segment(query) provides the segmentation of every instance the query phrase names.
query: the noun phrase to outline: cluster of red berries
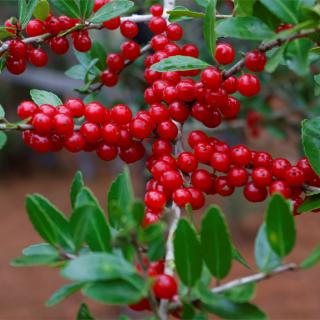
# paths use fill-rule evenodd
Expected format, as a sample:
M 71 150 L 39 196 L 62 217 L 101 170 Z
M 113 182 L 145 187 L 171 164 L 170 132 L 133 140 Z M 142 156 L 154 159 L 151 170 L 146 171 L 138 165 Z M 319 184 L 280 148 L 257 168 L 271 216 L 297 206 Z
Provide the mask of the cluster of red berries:
M 159 220 L 165 206 L 171 199 L 178 207 L 183 207 L 189 203 L 194 210 L 204 207 L 205 201 L 205 194 L 210 195 L 218 194 L 224 197 L 229 196 L 234 193 L 236 187 L 243 187 L 243 194 L 248 201 L 255 202 L 260 202 L 265 200 L 269 194 L 280 193 L 286 198 L 292 200 L 295 215 L 298 207 L 303 201 L 302 195 L 304 183 L 313 186 L 320 186 L 320 179 L 312 169 L 307 158 L 302 158 L 294 166 L 286 158 L 277 158 L 273 159 L 269 153 L 249 150 L 245 145 L 229 146 L 225 143 L 215 138 L 207 136 L 203 131 L 197 130 L 190 133 L 188 139 L 192 152 L 181 152 L 176 159 L 169 153 L 149 158 L 148 168 L 153 177 L 147 184 L 146 190 L 145 201 L 147 207 L 144 224 L 148 225 Z M 209 170 L 204 166 L 210 166 Z
M 178 293 L 178 289 L 176 281 L 171 275 L 164 274 L 164 261 L 162 260 L 155 262 L 149 263 L 146 258 L 144 262 L 147 267 L 147 273 L 150 278 L 153 279 L 153 287 L 152 287 L 155 298 L 158 300 L 164 299 L 169 300 L 174 300 Z M 133 310 L 138 311 L 151 310 L 151 307 L 147 298 L 143 298 L 142 300 L 135 304 L 128 306 Z M 143 272 L 141 265 L 137 264 L 136 267 L 139 272 Z

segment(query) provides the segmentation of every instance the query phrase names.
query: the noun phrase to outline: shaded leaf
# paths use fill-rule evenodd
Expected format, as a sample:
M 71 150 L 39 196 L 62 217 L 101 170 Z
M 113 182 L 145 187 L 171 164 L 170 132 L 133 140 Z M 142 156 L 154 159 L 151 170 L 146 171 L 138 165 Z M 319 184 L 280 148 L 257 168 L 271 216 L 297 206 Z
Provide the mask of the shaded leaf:
M 27 3 L 26 0 L 19 0 L 19 19 L 21 30 L 24 30 L 27 24 L 30 20 L 34 11 L 35 7 L 37 6 L 38 0 L 29 0 Z
M 0 134 L 0 150 L 4 147 L 7 141 L 7 137 L 6 133 L 5 133 L 1 131 Z
M 77 320 L 94 320 L 94 318 L 91 313 L 87 305 L 88 304 L 82 303 L 77 314 Z
M 40 255 L 44 256 L 45 255 L 52 256 L 57 255 L 55 256 L 59 257 L 59 254 L 57 250 L 52 246 L 46 243 L 41 243 L 39 244 L 35 244 L 28 247 L 24 249 L 23 250 L 22 252 L 24 256 L 31 256 Z
M 177 6 L 172 10 L 168 12 L 169 14 L 169 21 L 172 22 L 176 22 L 184 20 L 188 20 L 194 18 L 202 18 L 205 16 L 204 13 L 200 12 L 191 11 L 191 10 L 183 6 Z
M 248 283 L 243 285 L 237 286 L 223 292 L 223 295 L 227 298 L 232 301 L 241 303 L 250 301 L 254 297 L 256 289 L 256 283 L 252 282 L 253 283 Z
M 44 21 L 45 21 L 48 16 L 50 11 L 50 7 L 48 1 L 46 0 L 39 0 L 33 12 L 33 16 L 38 19 Z
M 86 69 L 80 64 L 73 66 L 66 71 L 65 70 L 65 75 L 72 79 L 78 80 L 82 80 L 83 81 L 85 79 Z
M 236 16 L 251 16 L 253 12 L 253 6 L 256 0 L 235 0 L 235 8 Z
M 234 245 L 232 248 L 232 255 L 233 259 L 237 261 L 245 267 L 249 269 L 251 269 L 251 268 L 248 263 L 238 250 Z
M 52 93 L 44 90 L 32 89 L 30 92 L 31 97 L 32 99 L 37 105 L 48 104 L 55 106 L 55 107 L 63 104 L 59 97 Z
M 209 3 L 206 9 L 206 11 L 204 21 L 204 38 L 208 49 L 212 57 L 214 58 L 215 54 L 216 44 L 216 35 L 215 31 L 216 17 L 216 0 L 209 0 Z
M 266 71 L 271 73 L 275 71 L 278 66 L 284 61 L 284 53 L 287 47 L 287 44 L 285 44 L 277 48 L 276 48 L 271 56 L 269 57 L 266 65 L 265 68 Z
M 83 19 L 86 19 L 90 17 L 92 13 L 94 5 L 94 0 L 80 0 L 80 14 Z
M 306 269 L 310 268 L 317 264 L 320 260 L 320 246 L 317 246 L 311 253 L 300 265 L 301 268 Z
M 50 4 L 51 3 L 58 9 L 60 13 L 67 15 L 68 17 L 75 18 L 80 18 L 80 9 L 78 4 L 76 0 L 50 0 Z
M 76 199 L 79 193 L 84 186 L 83 176 L 81 172 L 82 171 L 77 171 L 73 179 L 70 190 L 70 195 L 71 205 L 73 209 L 75 207 Z
M 59 259 L 60 258 L 55 255 L 42 255 L 38 254 L 36 255 L 32 255 L 22 256 L 15 259 L 11 260 L 11 265 L 17 267 L 37 266 L 45 265 L 49 265 L 59 260 Z
M 274 14 L 283 21 L 288 23 L 297 24 L 298 22 L 298 18 L 299 0 L 292 0 L 288 1 L 278 0 L 261 0 L 262 3 Z

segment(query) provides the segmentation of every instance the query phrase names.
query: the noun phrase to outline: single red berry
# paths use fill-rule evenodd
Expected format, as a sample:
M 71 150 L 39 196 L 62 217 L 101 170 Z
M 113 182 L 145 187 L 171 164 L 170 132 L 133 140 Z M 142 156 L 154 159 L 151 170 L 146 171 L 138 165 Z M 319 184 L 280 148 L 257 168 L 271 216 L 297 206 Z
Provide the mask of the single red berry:
M 112 123 L 108 123 L 102 127 L 102 136 L 105 142 L 112 145 L 117 144 L 119 140 L 119 136 L 120 134 L 119 129 L 117 125 Z
M 101 142 L 98 146 L 96 150 L 96 152 L 99 158 L 106 161 L 110 161 L 116 158 L 118 151 L 117 147 L 110 145 L 107 144 L 103 142 Z
M 150 9 L 150 13 L 154 16 L 162 16 L 163 12 L 163 7 L 159 4 L 155 4 L 151 6 Z
M 174 170 L 170 170 L 165 172 L 161 175 L 160 181 L 163 186 L 168 192 L 172 192 L 177 189 L 181 187 L 183 183 L 183 180 L 181 175 L 178 171 Z
M 195 155 L 189 152 L 183 152 L 179 154 L 177 161 L 178 166 L 180 170 L 186 173 L 190 173 L 196 170 L 198 165 L 198 161 Z
M 250 97 L 256 95 L 260 90 L 260 82 L 258 78 L 254 75 L 250 74 L 242 74 L 238 79 L 238 90 L 243 96 Z
M 138 34 L 138 30 L 139 32 L 138 26 L 135 22 L 127 20 L 125 21 L 123 21 L 120 25 L 120 30 L 123 36 L 127 38 L 135 38 Z
M 28 37 L 32 37 L 39 36 L 46 33 L 47 32 L 46 27 L 44 22 L 38 19 L 31 19 L 26 26 L 26 33 Z
M 254 182 L 250 182 L 244 187 L 243 192 L 245 197 L 248 201 L 253 202 L 260 202 L 264 201 L 267 197 L 268 193 L 266 188 L 261 188 L 257 186 L 256 186 Z
M 120 46 L 121 52 L 124 58 L 129 60 L 132 61 L 133 61 L 139 57 L 141 52 L 140 46 L 135 42 L 133 41 L 129 41 L 122 43 L 121 48 Z
M 13 40 L 11 40 L 9 41 L 8 50 L 9 55 L 13 58 L 17 60 L 20 59 L 25 59 L 27 55 L 27 47 L 26 43 L 21 40 L 17 39 Z
M 272 174 L 270 170 L 264 167 L 259 167 L 252 170 L 252 179 L 256 186 L 261 188 L 269 186 L 272 182 Z
M 156 160 L 151 167 L 151 169 L 150 171 L 156 180 L 160 181 L 162 174 L 173 169 L 172 165 L 167 162 L 163 160 Z
M 92 143 L 96 143 L 100 139 L 101 135 L 100 127 L 96 124 L 94 123 L 86 122 L 81 125 L 80 132 L 83 136 L 87 142 Z
M 30 137 L 30 147 L 34 150 L 39 153 L 45 153 L 50 151 L 51 149 L 51 143 L 50 138 L 46 135 L 41 135 L 34 133 L 32 133 Z
M 185 104 L 181 102 L 174 102 L 169 105 L 169 109 L 170 115 L 174 120 L 182 123 L 186 121 L 187 120 L 190 113 L 189 109 L 186 104 Z
M 234 47 L 227 43 L 219 43 L 216 48 L 215 57 L 216 61 L 220 64 L 226 65 L 232 63 L 235 57 L 235 52 Z
M 198 58 L 199 56 L 199 52 L 198 47 L 192 44 L 186 44 L 182 46 L 181 50 L 181 54 L 185 56 L 189 56 L 191 57 Z
M 70 135 L 72 132 L 74 128 L 74 123 L 72 118 L 63 114 L 59 114 L 56 114 L 53 119 L 53 126 L 55 130 L 58 134 L 65 135 Z
M 46 19 L 45 24 L 46 28 L 48 32 L 52 35 L 56 35 L 60 33 L 61 32 L 63 27 L 64 27 L 63 24 L 58 17 L 52 16 L 50 16 Z
M 173 197 L 173 201 L 175 202 L 177 206 L 182 207 L 184 207 L 186 204 L 191 203 L 191 193 L 187 190 L 189 189 L 183 188 L 179 188 L 175 190 L 172 197 Z
M 69 48 L 69 42 L 67 38 L 65 37 L 53 37 L 50 41 L 50 47 L 53 52 L 59 55 L 63 55 L 68 52 Z
M 17 109 L 17 113 L 20 119 L 23 120 L 28 119 L 26 118 L 33 117 L 38 111 L 38 107 L 34 102 L 30 101 L 24 101 L 20 103 Z
M 82 32 L 80 31 L 73 39 L 73 44 L 75 49 L 80 52 L 86 52 L 90 50 L 92 45 L 92 43 L 91 39 L 87 33 L 86 32 Z
M 156 214 L 152 212 L 147 211 L 149 212 L 146 212 L 145 217 L 144 215 L 144 219 L 142 223 L 142 227 L 145 228 L 152 224 L 156 223 L 158 222 L 160 218 L 159 215 Z
M 44 50 L 40 48 L 34 48 L 36 49 L 32 49 L 29 53 L 29 55 L 28 57 L 31 64 L 37 67 L 44 67 L 48 62 L 48 56 Z
M 47 104 L 43 104 L 39 106 L 39 112 L 40 112 L 50 117 L 51 118 L 53 118 L 58 112 L 58 111 L 54 106 Z
M 111 53 L 107 55 L 106 62 L 108 66 L 110 71 L 117 73 L 121 71 L 124 67 L 125 66 L 125 62 L 123 58 L 120 54 L 115 53 Z
M 177 44 L 173 43 L 168 43 L 165 48 L 165 51 L 168 56 L 168 57 L 173 56 L 179 55 L 180 53 L 180 48 Z
M 198 169 L 191 173 L 191 182 L 194 187 L 200 190 L 205 192 L 209 192 L 211 189 L 213 185 L 213 181 L 214 182 L 211 175 L 207 170 L 203 169 Z
M 166 203 L 166 199 L 165 194 L 158 191 L 148 191 L 145 195 L 145 205 L 153 210 L 158 211 L 163 209 Z
M 85 107 L 85 106 L 82 100 L 81 99 L 73 98 L 69 98 L 65 103 L 65 107 L 69 109 L 70 110 L 73 117 L 81 117 L 84 115 Z
M 276 181 L 271 184 L 269 189 L 270 195 L 277 193 L 281 194 L 284 198 L 289 199 L 291 196 L 291 190 L 284 181 Z
M 309 161 L 305 156 L 304 158 L 300 159 L 297 163 L 297 167 L 303 171 L 306 179 L 310 181 L 316 178 L 317 176 L 313 169 L 312 168 Z
M 178 97 L 181 101 L 186 102 L 190 102 L 194 100 L 195 96 L 195 88 L 194 83 L 188 82 L 184 79 L 177 84 L 176 88 Z
M 266 55 L 262 52 L 258 50 L 256 50 L 246 53 L 245 60 L 245 65 L 247 69 L 253 72 L 259 72 L 263 71 L 267 61 Z
M 235 93 L 238 89 L 238 81 L 236 77 L 234 76 L 229 76 L 222 84 L 222 88 L 229 94 Z
M 123 125 L 128 123 L 131 121 L 132 117 L 132 112 L 130 108 L 126 105 L 122 104 L 117 104 L 119 105 L 115 105 L 111 110 L 111 118 L 115 123 Z
M 141 300 L 137 303 L 129 305 L 129 308 L 135 311 L 139 311 L 150 310 L 150 306 L 149 301 L 147 298 L 145 298 Z
M 119 79 L 119 78 L 117 74 L 109 70 L 104 70 L 101 75 L 101 81 L 104 85 L 108 87 L 112 87 L 116 85 L 118 83 Z
M 253 158 L 253 166 L 255 167 L 259 167 L 270 168 L 272 163 L 272 158 L 270 154 L 266 152 L 256 152 L 252 158 Z
M 85 140 L 81 134 L 82 133 L 77 132 L 73 132 L 65 141 L 64 143 L 64 147 L 69 151 L 73 153 L 82 151 L 84 149 L 85 145 Z
M 165 299 L 169 300 L 173 298 L 174 295 L 176 295 L 178 290 L 176 281 L 175 280 L 172 276 L 164 274 L 157 276 L 154 284 L 153 285 L 153 290 L 156 297 L 156 298 L 161 299 Z
M 166 30 L 167 26 L 166 20 L 164 18 L 157 16 L 155 16 L 150 20 L 148 25 L 151 31 L 156 34 L 160 34 L 164 32 Z
M 191 196 L 191 203 L 190 203 L 193 210 L 195 210 L 199 209 L 203 207 L 205 203 L 205 198 L 203 194 L 199 189 L 193 187 L 189 187 L 186 189 L 190 192 Z
M 153 121 L 156 123 L 159 123 L 168 120 L 170 115 L 169 111 L 164 104 L 159 103 L 151 105 L 149 111 Z
M 230 169 L 227 175 L 227 179 L 229 184 L 236 187 L 244 186 L 247 183 L 248 179 L 248 175 L 247 170 L 241 167 L 234 167 Z
M 293 166 L 286 170 L 285 175 L 285 180 L 288 185 L 289 186 L 298 187 L 302 185 L 305 181 L 305 177 L 304 173 L 301 169 L 296 166 Z
M 206 87 L 213 90 L 217 90 L 221 85 L 222 81 L 222 75 L 220 71 L 217 68 L 213 67 L 208 67 L 202 72 L 201 76 L 201 80 Z
M 11 22 L 13 21 L 11 19 L 7 19 L 4 24 L 4 25 L 6 28 L 5 30 L 8 32 L 13 34 L 14 35 L 16 34 L 17 30 L 17 25 Z
M 164 140 L 175 140 L 178 134 L 178 129 L 176 125 L 173 122 L 169 120 L 170 121 L 164 121 L 159 124 L 157 128 L 157 133 L 158 133 L 160 138 Z
M 230 159 L 229 155 L 223 152 L 214 152 L 211 157 L 210 163 L 213 169 L 220 172 L 226 172 L 229 170 L 230 164 Z
M 165 47 L 169 42 L 168 38 L 164 35 L 160 34 L 159 35 L 155 35 L 151 40 L 151 46 L 154 51 L 156 51 L 163 50 Z
M 243 166 L 245 166 L 249 164 L 252 160 L 251 152 L 250 151 L 246 146 L 242 145 L 239 145 L 232 147 L 230 151 L 230 158 L 232 163 L 236 165 Z
M 6 66 L 9 72 L 13 74 L 18 75 L 22 73 L 26 70 L 26 61 L 23 59 L 16 60 L 10 57 L 6 60 Z
M 107 3 L 109 2 L 105 0 L 94 0 L 93 12 L 95 13 L 97 11 L 101 8 Z
M 105 108 L 98 102 L 92 102 L 88 104 L 87 104 L 84 111 L 84 115 L 87 121 L 89 122 L 98 123 L 102 123 L 105 121 L 106 117 Z
M 42 133 L 49 133 L 52 129 L 53 126 L 51 118 L 49 116 L 42 113 L 39 113 L 35 114 L 32 120 L 32 124 L 37 132 Z
M 228 96 L 227 100 L 227 104 L 222 108 L 220 108 L 220 109 L 222 113 L 225 118 L 232 119 L 236 118 L 240 111 L 240 101 L 237 99 L 231 96 Z
M 68 30 L 74 27 L 78 21 L 76 20 L 78 19 L 67 17 L 69 16 L 62 15 L 57 18 L 60 20 L 61 26 L 61 30 L 64 31 Z
M 166 32 L 168 39 L 172 41 L 179 41 L 183 36 L 183 31 L 182 27 L 178 24 L 176 23 L 172 23 L 167 27 Z
M 211 158 L 214 151 L 214 148 L 208 143 L 198 143 L 194 148 L 194 153 L 199 162 L 206 163 L 210 163 Z
M 150 122 L 140 118 L 136 118 L 132 120 L 130 124 L 130 132 L 133 137 L 139 139 L 144 139 L 150 136 L 151 133 L 153 128 Z
M 286 159 L 284 158 L 277 158 L 273 160 L 272 165 L 272 174 L 278 179 L 285 179 L 286 177 L 286 172 L 291 166 L 290 162 Z
M 216 178 L 214 182 L 214 187 L 217 193 L 222 196 L 229 196 L 233 193 L 235 189 L 234 186 L 230 185 L 227 178 L 222 176 L 220 176 Z
M 107 29 L 110 30 L 114 30 L 118 28 L 119 28 L 121 21 L 120 17 L 116 17 L 107 21 L 103 22 L 103 26 Z
M 140 141 L 132 141 L 132 142 L 128 148 L 121 148 L 120 151 L 119 155 L 122 160 L 127 163 L 133 163 L 143 158 L 143 157 L 145 153 L 145 149 L 143 145 Z
M 207 136 L 203 131 L 197 130 L 193 130 L 195 131 L 191 131 L 188 137 L 188 143 L 192 149 L 193 148 L 199 143 L 208 141 L 207 140 Z

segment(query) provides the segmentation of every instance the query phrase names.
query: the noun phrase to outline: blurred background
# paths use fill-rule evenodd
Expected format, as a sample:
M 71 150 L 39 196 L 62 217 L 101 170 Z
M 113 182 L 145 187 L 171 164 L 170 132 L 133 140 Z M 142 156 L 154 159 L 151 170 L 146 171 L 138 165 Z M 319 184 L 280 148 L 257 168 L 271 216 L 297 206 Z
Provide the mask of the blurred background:
M 0 263 L 0 319 L 73 319 L 81 302 L 86 300 L 79 294 L 52 308 L 45 308 L 45 300 L 64 283 L 56 270 L 44 268 L 14 268 L 9 265 L 10 260 L 20 255 L 21 249 L 40 240 L 28 220 L 24 207 L 25 194 L 38 192 L 47 197 L 67 214 L 70 210 L 69 197 L 69 187 L 73 174 L 80 169 L 83 173 L 87 183 L 105 207 L 107 191 L 111 182 L 120 171 L 123 165 L 119 160 L 108 163 L 98 159 L 94 153 L 71 154 L 65 151 L 54 154 L 38 155 L 22 144 L 21 133 L 11 132 L 8 136 L 8 143 L 0 154 L 1 181 L 0 186 L 0 206 L 1 210 L 0 237 L 1 248 Z M 262 82 L 262 91 L 258 98 L 250 99 L 242 99 L 241 119 L 224 124 L 216 130 L 207 130 L 209 134 L 226 141 L 232 145 L 243 143 L 256 150 L 266 150 L 274 156 L 285 156 L 293 163 L 302 155 L 300 141 L 300 119 L 319 115 L 320 105 L 313 93 L 312 75 L 317 69 L 310 70 L 310 76 L 299 77 L 285 66 L 280 66 L 272 76 L 267 73 L 259 75 Z M 271 319 L 320 319 L 320 304 L 319 267 L 299 273 L 288 273 L 264 282 L 259 285 L 255 302 L 268 313 Z M 72 89 L 82 87 L 82 81 L 68 78 L 63 72 L 77 63 L 73 50 L 62 57 L 53 55 L 47 50 L 50 55 L 48 68 L 36 69 L 28 66 L 28 70 L 20 76 L 13 76 L 5 71 L 0 75 L 0 103 L 4 106 L 9 120 L 13 122 L 17 119 L 16 108 L 20 101 L 29 99 L 29 90 L 34 88 L 52 91 L 63 99 L 70 97 L 83 97 Z M 215 196 L 207 199 L 207 204 L 214 203 L 221 205 L 229 220 L 234 241 L 245 258 L 254 265 L 253 252 L 254 238 L 262 220 L 265 204 L 251 204 L 245 201 L 240 190 L 231 197 L 224 199 Z M 103 89 L 101 93 L 85 98 L 101 100 L 108 108 L 118 102 L 125 102 L 135 110 L 145 108 L 142 91 L 145 87 L 143 76 L 143 57 L 122 74 L 120 84 L 114 89 Z M 319 231 L 319 215 L 314 213 L 297 217 L 298 238 L 297 247 L 288 259 L 299 262 L 320 242 Z M 185 42 L 192 42 L 198 44 L 203 59 L 211 61 L 203 42 L 201 21 L 182 22 L 185 28 Z M 108 52 L 118 52 L 120 44 L 123 40 L 118 32 L 110 33 L 104 30 L 93 34 L 93 38 L 105 46 Z M 136 195 L 142 198 L 146 177 L 142 161 L 130 166 Z M 118 308 L 108 308 L 90 301 L 89 306 L 96 317 L 102 319 L 114 319 L 122 310 Z M 17 1 L 2 1 L 0 3 L 0 22 L 3 23 L 8 17 L 17 15 Z M 238 48 L 238 56 L 256 46 L 255 42 L 236 41 L 232 43 Z M 230 277 L 246 275 L 250 272 L 236 262 Z M 192 1 L 177 0 L 177 4 L 199 10 L 203 10 Z M 135 1 L 137 9 L 141 12 L 153 1 Z M 150 36 L 144 26 L 138 40 L 145 44 Z M 196 128 L 205 129 L 197 123 L 189 123 L 186 127 L 186 132 Z M 220 6 L 221 13 L 230 12 L 230 6 L 225 2 Z M 201 211 L 194 214 L 200 216 Z

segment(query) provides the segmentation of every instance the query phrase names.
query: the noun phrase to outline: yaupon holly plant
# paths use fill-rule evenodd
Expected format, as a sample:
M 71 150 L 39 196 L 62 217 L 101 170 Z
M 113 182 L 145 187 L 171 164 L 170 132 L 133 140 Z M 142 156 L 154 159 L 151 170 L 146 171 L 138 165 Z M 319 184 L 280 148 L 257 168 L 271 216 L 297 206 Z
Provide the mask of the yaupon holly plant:
M 95 152 L 101 160 L 110 161 L 118 157 L 125 163 L 144 161 L 150 177 L 146 185 L 144 204 L 134 198 L 128 168 L 116 179 L 109 190 L 107 206 L 108 219 L 91 191 L 85 186 L 80 172 L 75 175 L 70 194 L 72 213 L 67 217 L 45 198 L 37 194 L 26 197 L 26 208 L 32 224 L 45 242 L 23 249 L 23 256 L 11 262 L 16 266 L 46 265 L 61 268 L 61 275 L 73 282 L 57 290 L 47 304 L 53 305 L 79 290 L 86 296 L 103 303 L 128 305 L 132 310 L 152 312 L 155 318 L 166 319 L 171 315 L 182 319 L 206 318 L 209 312 L 226 319 L 266 318 L 264 312 L 249 302 L 254 297 L 255 283 L 288 270 L 294 271 L 313 266 L 320 258 L 319 246 L 300 264 L 283 262 L 294 247 L 296 237 L 294 216 L 320 208 L 320 123 L 318 117 L 302 122 L 302 140 L 306 156 L 293 164 L 285 158 L 274 158 L 265 150 L 252 150 L 243 144 L 231 146 L 203 130 L 219 127 L 223 121 L 232 124 L 241 112 L 241 106 L 261 92 L 259 73 L 275 71 L 278 66 L 285 65 L 300 75 L 318 60 L 320 21 L 318 6 L 312 1 L 229 1 L 217 5 L 215 0 L 194 1 L 203 9 L 197 12 L 176 5 L 174 0 L 150 6 L 150 13 L 120 17 L 129 10 L 134 10 L 134 3 L 127 0 L 29 0 L 19 0 L 19 17 L 9 18 L 0 30 L 2 41 L 0 66 L 17 75 L 25 71 L 28 62 L 39 68 L 48 63 L 47 47 L 60 56 L 68 51 L 71 41 L 80 63 L 69 70 L 68 75 L 84 80 L 84 87 L 77 90 L 88 95 L 85 99 L 72 98 L 62 101 L 53 93 L 31 89 L 31 100 L 21 102 L 16 110 L 21 122 L 10 123 L 1 109 L 1 131 L 21 130 L 25 144 L 40 153 L 67 150 L 71 152 Z M 255 245 L 256 263 L 260 273 L 222 284 L 221 280 L 228 275 L 234 259 L 251 269 L 232 242 L 223 214 L 217 206 L 211 205 L 202 216 L 200 227 L 194 223 L 193 212 L 205 207 L 205 195 L 231 196 L 236 188 L 242 188 L 244 197 L 250 202 L 262 202 L 269 197 L 265 220 L 258 233 Z M 96 92 L 117 85 L 123 70 L 144 54 L 145 102 L 146 108 L 134 113 L 128 104 L 117 104 L 108 108 L 94 99 Z M 190 43 L 181 44 L 185 30 L 176 22 L 195 18 L 204 20 L 204 39 L 210 52 L 209 62 L 199 60 L 199 47 Z M 93 40 L 91 30 L 119 30 L 125 39 L 118 52 L 105 53 L 103 47 Z M 236 63 L 237 49 L 228 38 L 262 42 L 247 52 Z M 246 121 L 253 135 L 258 135 L 263 116 L 253 111 L 246 115 Z M 136 40 L 141 23 L 147 23 L 153 37 L 142 46 Z M 88 307 L 82 304 L 77 319 L 92 319 Z M 219 6 L 227 6 L 228 14 L 218 14 Z M 194 123 L 192 132 L 185 133 L 190 122 Z M 1 146 L 7 137 L 0 131 Z M 315 75 L 316 86 L 320 84 L 319 76 Z M 213 277 L 219 285 L 212 288 Z

